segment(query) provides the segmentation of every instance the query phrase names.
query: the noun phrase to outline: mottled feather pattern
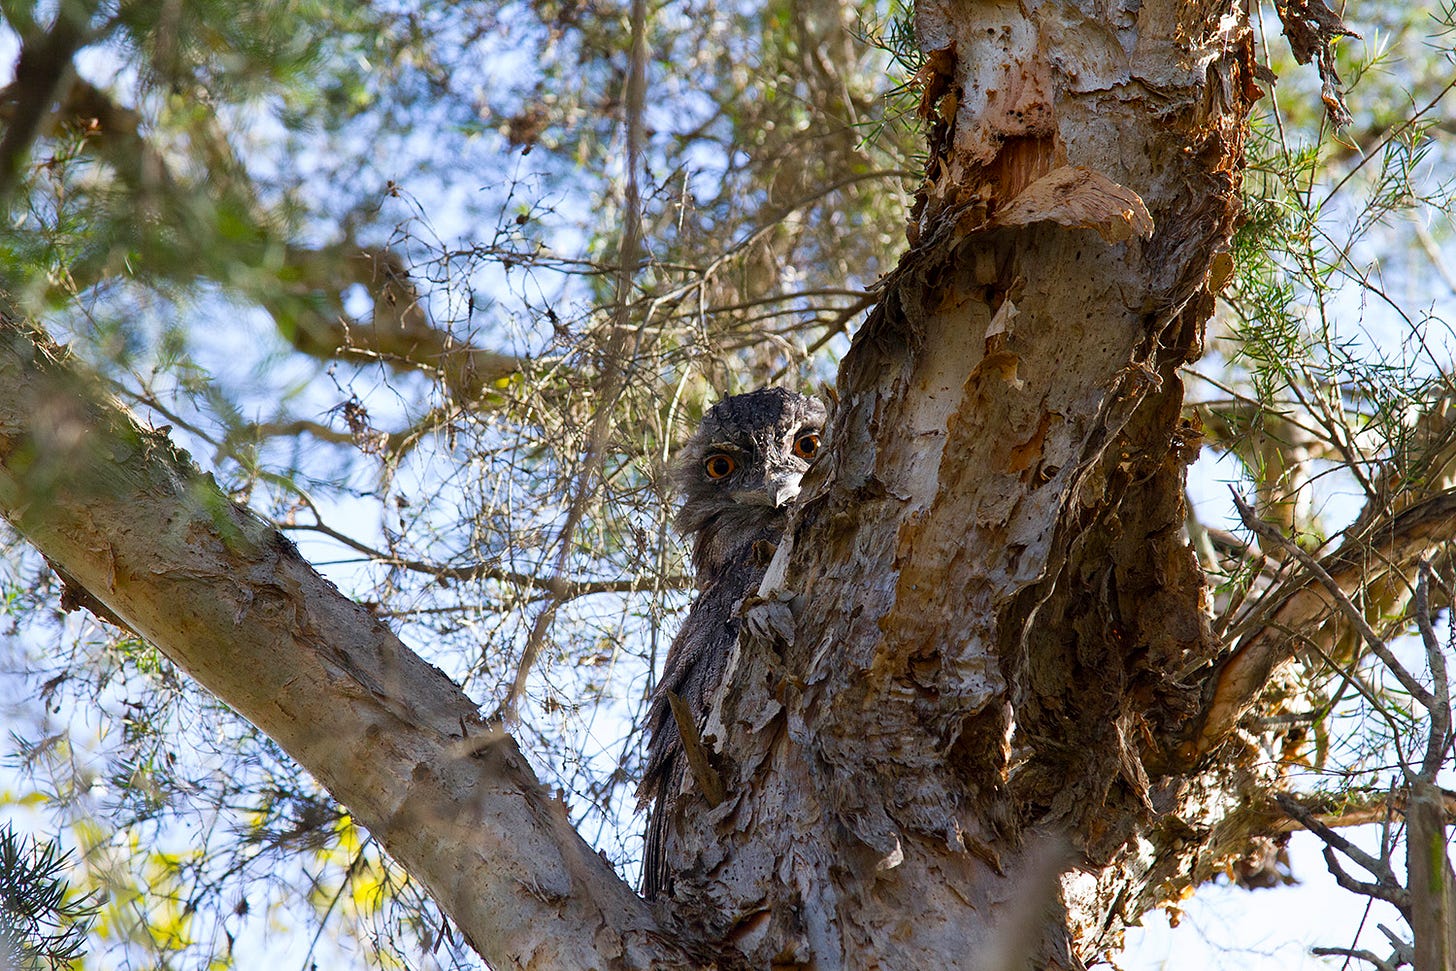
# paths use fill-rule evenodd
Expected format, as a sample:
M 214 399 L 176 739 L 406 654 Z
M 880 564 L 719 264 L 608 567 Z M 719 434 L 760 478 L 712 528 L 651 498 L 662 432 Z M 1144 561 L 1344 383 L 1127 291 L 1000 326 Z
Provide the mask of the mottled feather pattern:
M 639 804 L 651 804 L 643 866 L 643 894 L 650 898 L 671 891 L 671 877 L 666 858 L 666 830 L 673 803 L 686 783 L 682 741 L 667 699 L 669 691 L 684 699 L 701 729 L 710 700 L 718 688 L 739 629 L 739 606 L 761 583 L 766 565 L 764 553 L 780 540 L 802 476 L 814 459 L 826 412 L 819 400 L 782 389 L 768 388 L 724 399 L 706 413 L 700 426 L 674 458 L 671 483 L 683 502 L 676 521 L 680 532 L 691 539 L 699 594 L 667 654 L 664 670 L 651 699 L 647 719 L 649 737 L 646 768 L 638 792 Z

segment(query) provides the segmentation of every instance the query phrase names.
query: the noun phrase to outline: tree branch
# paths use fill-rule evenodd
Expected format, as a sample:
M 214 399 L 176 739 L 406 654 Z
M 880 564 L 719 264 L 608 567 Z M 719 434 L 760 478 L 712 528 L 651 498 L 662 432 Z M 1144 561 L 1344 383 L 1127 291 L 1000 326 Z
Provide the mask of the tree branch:
M 1287 794 L 1279 793 L 1273 796 L 1277 804 L 1290 816 L 1316 835 L 1331 848 L 1339 850 L 1381 881 L 1382 885 L 1388 884 L 1399 887 L 1388 860 L 1375 857 L 1351 843 L 1333 829 L 1322 822 Z
M 1278 546 L 1295 559 L 1328 591 L 1335 607 L 1361 636 L 1368 646 L 1391 671 L 1404 688 L 1428 711 L 1435 705 L 1435 698 L 1396 658 L 1379 635 L 1371 628 L 1360 611 L 1349 598 L 1348 592 L 1310 555 L 1272 526 L 1259 520 L 1251 507 L 1234 491 L 1233 499 L 1244 525 L 1267 541 Z
M 341 801 L 412 875 L 421 880 L 489 962 L 498 967 L 695 967 L 707 962 L 687 956 L 637 896 L 571 828 L 564 804 L 540 785 L 511 737 L 481 720 L 475 706 L 458 687 L 408 649 L 365 608 L 348 600 L 304 562 L 292 545 L 247 510 L 233 504 L 162 435 L 143 429 L 42 334 L 0 316 L 0 514 L 85 589 L 208 689 L 275 739 Z
M 382 363 L 394 370 L 431 372 L 459 401 L 476 402 L 498 382 L 521 371 L 521 359 L 470 344 L 433 324 L 403 258 L 394 250 L 347 241 L 314 249 L 291 244 L 284 247 L 283 274 L 260 286 L 251 275 L 227 278 L 233 267 L 267 265 L 258 249 L 267 235 L 263 228 L 280 226 L 281 220 L 262 206 L 242 164 L 230 154 L 226 138 L 197 138 L 214 150 L 209 169 L 216 179 L 203 188 L 189 185 L 175 177 L 164 155 L 144 137 L 141 114 L 116 102 L 108 92 L 80 78 L 72 79 L 60 111 L 89 124 L 87 145 L 105 160 L 142 205 L 160 209 L 170 230 L 181 237 L 186 251 L 214 253 L 213 267 L 224 266 L 219 282 L 248 291 L 273 316 L 281 332 L 299 351 L 321 359 Z M 217 239 L 209 221 L 198 216 L 221 207 L 246 218 L 261 232 L 236 234 L 226 242 Z M 341 294 L 354 283 L 364 287 L 374 305 L 368 321 L 351 319 L 345 312 Z M 70 268 L 75 287 L 84 289 L 104 276 L 103 264 Z M 230 257 L 217 254 L 220 244 L 233 250 Z M 196 272 L 195 260 L 185 263 L 187 273 Z
M 1317 956 L 1339 956 L 1355 958 L 1369 962 L 1380 971 L 1397 971 L 1398 966 L 1394 963 L 1381 958 L 1373 952 L 1361 949 L 1352 949 L 1333 947 L 1313 947 L 1310 952 Z
M 322 523 L 286 525 L 284 529 L 319 533 L 369 557 L 375 562 L 439 578 L 469 581 L 490 580 L 544 591 L 561 603 L 584 596 L 607 593 L 628 593 L 644 589 L 643 581 L 631 577 L 613 580 L 574 580 L 564 576 L 541 576 L 508 570 L 482 563 L 454 566 L 404 558 L 378 550 Z M 689 589 L 693 582 L 685 575 L 663 577 L 662 587 L 672 589 Z
M 1405 813 L 1408 798 L 1403 790 L 1392 792 L 1383 791 L 1370 794 L 1368 798 L 1353 797 L 1347 793 L 1334 794 L 1337 800 L 1332 804 L 1330 799 L 1319 795 L 1282 793 L 1275 803 L 1281 807 L 1285 801 L 1297 804 L 1312 820 L 1332 830 L 1381 822 L 1390 818 L 1393 813 Z M 1266 825 L 1256 825 L 1252 832 L 1273 835 L 1291 832 L 1299 828 L 1307 828 L 1287 810 L 1271 808 L 1271 814 L 1277 812 Z M 1442 799 L 1444 819 L 1448 824 L 1456 821 L 1456 795 L 1444 792 Z
M 685 701 L 676 693 L 669 691 L 666 696 L 683 744 L 684 755 L 693 776 L 710 807 L 715 807 L 722 803 L 725 793 L 721 777 L 713 765 L 698 729 L 696 719 Z
M 1451 701 L 1445 654 L 1437 640 L 1431 618 L 1429 590 L 1432 570 L 1429 564 L 1423 561 L 1418 566 L 1418 580 L 1414 604 L 1415 619 L 1426 653 L 1433 680 L 1432 704 L 1425 705 L 1431 717 L 1426 750 L 1421 771 L 1422 778 L 1430 782 L 1435 782 L 1451 740 Z
M 1214 748 L 1253 704 L 1275 667 L 1292 657 L 1294 640 L 1287 632 L 1305 630 L 1338 607 L 1330 589 L 1312 576 L 1286 594 L 1259 628 L 1247 634 L 1221 665 L 1201 722 L 1185 756 L 1194 761 Z M 1376 578 L 1372 574 L 1390 575 L 1409 569 L 1419 558 L 1438 545 L 1456 537 L 1456 492 L 1443 492 L 1406 507 L 1377 528 L 1374 524 L 1361 532 L 1366 542 L 1350 541 L 1320 562 L 1321 569 L 1345 596 Z

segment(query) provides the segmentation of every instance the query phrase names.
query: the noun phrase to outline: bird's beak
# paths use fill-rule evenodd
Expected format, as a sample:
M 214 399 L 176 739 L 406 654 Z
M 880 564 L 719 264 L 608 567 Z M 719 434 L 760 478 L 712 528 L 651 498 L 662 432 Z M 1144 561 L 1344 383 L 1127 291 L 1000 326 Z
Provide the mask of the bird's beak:
M 800 491 L 801 476 L 796 474 L 769 478 L 765 484 L 765 490 L 774 507 L 781 507 L 786 505 L 797 497 Z
M 761 488 L 752 488 L 734 492 L 733 499 L 738 504 L 782 508 L 791 502 L 799 495 L 802 476 L 796 472 L 777 475 L 768 475 L 764 480 Z

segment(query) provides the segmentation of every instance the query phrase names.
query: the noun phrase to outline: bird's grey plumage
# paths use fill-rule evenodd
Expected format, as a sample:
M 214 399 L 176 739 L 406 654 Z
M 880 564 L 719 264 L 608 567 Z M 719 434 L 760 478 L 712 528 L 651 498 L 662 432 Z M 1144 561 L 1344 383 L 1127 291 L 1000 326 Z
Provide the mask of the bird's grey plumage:
M 643 865 L 643 892 L 649 899 L 671 889 L 665 854 L 665 835 L 670 806 L 683 787 L 686 767 L 681 736 L 667 700 L 669 692 L 681 697 L 701 728 L 738 634 L 738 607 L 761 583 L 768 558 L 781 537 L 802 476 L 814 459 L 826 412 L 821 401 L 779 388 L 768 388 L 724 399 L 707 411 L 699 428 L 674 458 L 671 483 L 683 502 L 676 521 L 679 531 L 692 540 L 698 595 L 667 655 L 664 671 L 651 699 L 647 719 L 649 737 L 646 768 L 638 792 L 640 804 L 651 803 Z

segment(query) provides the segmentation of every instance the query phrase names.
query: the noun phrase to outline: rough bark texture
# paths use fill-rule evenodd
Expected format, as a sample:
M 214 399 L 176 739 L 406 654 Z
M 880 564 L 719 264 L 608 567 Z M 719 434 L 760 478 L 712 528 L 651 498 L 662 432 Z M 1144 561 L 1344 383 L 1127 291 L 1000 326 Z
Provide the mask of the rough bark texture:
M 1156 894 L 1152 881 L 1192 874 L 1180 846 L 1216 843 L 1205 826 L 1240 803 L 1240 777 L 1184 777 L 1176 742 L 1202 704 L 1198 679 L 1220 649 L 1206 626 L 1203 577 L 1183 536 L 1182 480 L 1198 434 L 1181 422 L 1178 365 L 1196 356 L 1213 298 L 1210 270 L 1233 230 L 1254 63 L 1243 9 L 1224 3 L 1041 4 L 925 2 L 918 9 L 927 115 L 937 120 L 929 176 L 916 206 L 911 248 L 843 364 L 828 458 L 809 475 L 801 517 L 766 584 L 757 629 L 772 633 L 743 645 L 711 733 L 719 745 L 729 798 L 715 808 L 687 806 L 674 847 L 680 913 L 743 947 L 761 967 L 1076 967 L 1101 953 Z
M 1272 639 L 1227 656 L 1208 628 L 1204 579 L 1183 535 L 1183 477 L 1199 435 L 1181 416 L 1180 364 L 1198 355 L 1236 217 L 1246 118 L 1257 93 L 1246 9 L 1231 2 L 924 0 L 917 11 L 932 156 L 909 231 L 912 245 L 843 363 L 828 451 L 806 480 L 800 512 L 772 563 L 706 730 L 726 799 L 684 799 L 667 835 L 675 896 L 662 904 L 703 948 L 726 947 L 756 968 L 1077 968 L 1103 955 L 1150 904 L 1204 878 L 1268 820 L 1269 805 L 1229 732 L 1289 650 Z M 96 600 L 286 746 L 423 881 L 496 967 L 674 967 L 693 963 L 568 827 L 560 803 L 542 792 L 510 740 L 486 732 L 467 698 L 309 570 L 291 548 L 227 502 L 161 439 L 105 408 L 15 327 L 0 345 L 0 511 Z M 1278 608 L 1300 618 L 1328 609 L 1318 594 L 1296 591 Z
M 74 585 L 73 598 L 96 604 L 149 640 L 200 683 L 270 735 L 337 797 L 430 892 L 495 968 L 701 967 L 663 933 L 645 905 L 571 828 L 563 803 L 541 787 L 510 737 L 482 723 L 475 707 L 456 685 L 405 647 L 383 624 L 313 571 L 285 539 L 229 500 L 159 433 L 143 430 L 39 335 L 0 319 L 0 510 Z

